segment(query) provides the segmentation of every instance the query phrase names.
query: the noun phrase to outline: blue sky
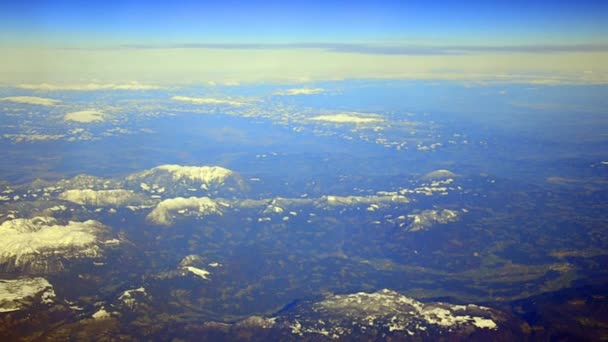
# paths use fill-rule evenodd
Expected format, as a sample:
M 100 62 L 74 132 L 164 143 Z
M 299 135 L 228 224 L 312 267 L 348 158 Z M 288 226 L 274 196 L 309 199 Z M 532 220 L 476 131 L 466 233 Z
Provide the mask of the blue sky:
M 345 1 L 270 1 L 248 2 L 226 1 L 92 1 L 87 2 L 51 1 L 28 1 L 2 2 L 0 9 L 0 24 L 5 43 L 30 43 L 43 42 L 50 44 L 77 46 L 122 43 L 168 44 L 173 43 L 228 42 L 267 42 L 282 43 L 305 42 L 400 42 L 432 44 L 461 43 L 486 44 L 519 44 L 543 42 L 556 44 L 605 41 L 608 34 L 608 1 Z

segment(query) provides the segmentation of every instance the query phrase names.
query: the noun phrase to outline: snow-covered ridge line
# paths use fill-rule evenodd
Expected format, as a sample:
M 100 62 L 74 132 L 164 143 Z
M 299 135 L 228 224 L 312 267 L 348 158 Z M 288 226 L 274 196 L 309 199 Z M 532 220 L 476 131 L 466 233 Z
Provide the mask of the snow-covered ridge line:
M 233 181 L 232 185 L 242 188 L 244 185 L 242 180 L 236 172 L 219 166 L 185 166 L 179 165 L 168 164 L 155 167 L 151 169 L 132 174 L 125 178 L 129 182 L 139 181 L 151 185 L 189 185 L 193 187 L 197 187 L 203 190 L 207 190 L 210 188 L 222 186 L 228 181 Z
M 33 265 L 37 267 L 42 267 L 46 264 L 48 256 L 59 256 L 63 258 L 96 257 L 100 255 L 101 236 L 107 229 L 102 223 L 92 220 L 77 222 L 71 221 L 64 225 L 60 224 L 53 217 L 36 217 L 29 219 L 19 218 L 6 221 L 0 225 L 0 234 L 3 238 L 3 242 L 0 246 L 0 264 L 7 264 L 13 267 L 22 267 L 28 265 Z
M 417 214 L 406 215 L 414 221 L 407 227 L 407 231 L 413 232 L 426 230 L 429 227 L 437 223 L 441 224 L 445 224 L 450 222 L 454 222 L 458 220 L 461 213 L 457 211 L 446 209 L 441 210 L 426 210 L 421 212 Z
M 63 200 L 82 205 L 88 205 L 105 206 L 112 205 L 114 206 L 139 203 L 138 197 L 130 190 L 119 189 L 105 190 L 96 190 L 86 189 L 82 190 L 78 189 L 73 189 L 71 190 L 67 190 L 59 194 L 58 198 Z
M 445 333 L 456 331 L 469 331 L 480 329 L 498 330 L 499 313 L 488 308 L 471 304 L 467 305 L 456 305 L 438 302 L 424 303 L 403 295 L 395 291 L 385 289 L 372 293 L 361 292 L 352 294 L 330 296 L 321 301 L 305 305 L 299 308 L 290 316 L 284 318 L 280 316 L 276 318 L 282 324 L 287 324 L 293 334 L 301 336 L 322 335 L 338 339 L 349 336 L 356 330 L 381 329 L 391 333 L 398 330 L 409 336 L 424 336 L 428 329 L 433 329 Z
M 361 292 L 348 295 L 337 295 L 320 302 L 315 305 L 315 307 L 337 312 L 350 311 L 353 317 L 357 318 L 358 315 L 365 314 L 368 319 L 371 316 L 380 316 L 388 314 L 395 314 L 407 308 L 409 314 L 413 319 L 417 319 L 426 323 L 446 327 L 465 324 L 471 324 L 480 328 L 496 329 L 498 325 L 489 318 L 473 316 L 463 313 L 468 309 L 487 311 L 488 308 L 472 305 L 454 305 L 440 302 L 425 304 L 409 297 L 404 296 L 392 290 L 384 289 L 374 293 Z M 399 330 L 399 327 L 393 325 L 393 330 Z
M 217 166 L 203 166 L 199 167 L 195 166 L 167 165 L 162 165 L 151 169 L 154 170 L 159 170 L 168 172 L 172 175 L 174 180 L 179 180 L 186 179 L 203 182 L 204 183 L 219 183 L 223 182 L 234 174 L 232 170 Z
M 260 199 L 256 200 L 252 199 L 235 200 L 223 199 L 211 199 L 207 197 L 191 197 L 187 198 L 181 197 L 172 198 L 164 200 L 158 204 L 147 216 L 147 220 L 153 223 L 167 226 L 171 225 L 176 214 L 195 214 L 199 216 L 205 216 L 213 214 L 222 215 L 224 208 L 249 208 L 253 209 L 258 208 L 262 210 L 261 214 L 269 215 L 276 214 L 282 214 L 287 208 L 310 205 L 322 209 L 329 209 L 333 207 L 353 207 L 361 205 L 369 206 L 367 210 L 375 210 L 386 204 L 402 204 L 409 203 L 409 199 L 403 195 L 393 194 L 388 195 L 354 196 L 324 196 L 317 198 L 280 198 Z
M 196 214 L 203 216 L 214 214 L 222 215 L 222 212 L 219 207 L 218 203 L 207 197 L 192 197 L 188 198 L 178 197 L 165 200 L 161 202 L 147 215 L 146 219 L 151 222 L 154 223 L 167 226 L 172 224 L 173 218 L 173 212 L 185 210 L 194 210 Z

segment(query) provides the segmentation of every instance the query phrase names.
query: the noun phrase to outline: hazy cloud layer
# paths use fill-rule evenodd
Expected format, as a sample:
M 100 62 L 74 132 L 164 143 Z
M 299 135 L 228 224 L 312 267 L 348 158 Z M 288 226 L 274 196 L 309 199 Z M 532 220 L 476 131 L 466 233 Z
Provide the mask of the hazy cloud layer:
M 53 91 L 86 91 L 109 90 L 148 90 L 163 89 L 158 86 L 141 84 L 137 82 L 130 82 L 132 83 L 118 84 L 109 83 L 105 84 L 96 83 L 80 84 L 63 84 L 65 85 L 44 83 L 36 84 L 21 84 L 17 85 L 17 88 L 30 90 Z
M 497 52 L 508 53 L 569 53 L 592 52 L 608 52 L 608 44 L 548 44 L 526 45 L 421 45 L 399 44 L 384 45 L 378 44 L 329 43 L 308 42 L 310 43 L 292 43 L 280 44 L 258 43 L 193 43 L 158 45 L 138 44 L 121 45 L 120 48 L 127 49 L 212 49 L 235 50 L 265 50 L 288 49 L 318 49 L 333 52 L 371 54 L 406 55 L 453 55 L 477 53 L 493 53 Z
M 6 62 L 0 65 L 0 82 L 16 84 L 31 90 L 142 88 L 127 81 L 135 79 L 154 84 L 172 85 L 185 84 L 207 84 L 208 80 L 220 84 L 228 82 L 253 83 L 308 83 L 312 81 L 354 79 L 417 79 L 549 84 L 589 84 L 608 83 L 608 66 L 604 62 L 608 57 L 608 51 L 597 45 L 558 46 L 550 45 L 507 47 L 480 47 L 472 46 L 450 47 L 450 51 L 432 48 L 428 54 L 416 53 L 407 54 L 408 50 L 401 47 L 369 47 L 342 45 L 326 48 L 312 48 L 243 44 L 217 45 L 197 45 L 190 48 L 153 47 L 143 48 L 75 49 L 29 48 L 0 48 L 0 53 Z M 52 80 L 77 83 L 81 79 L 102 79 L 113 87 L 99 86 L 99 81 L 92 86 L 50 86 L 43 83 Z M 218 101 L 196 100 L 183 96 L 174 99 L 216 106 Z M 243 100 L 237 99 L 215 98 L 227 105 L 241 104 Z M 41 58 L 48 62 L 44 66 L 37 63 Z M 115 84 L 127 84 L 124 88 Z M 362 53 L 369 50 L 376 53 Z

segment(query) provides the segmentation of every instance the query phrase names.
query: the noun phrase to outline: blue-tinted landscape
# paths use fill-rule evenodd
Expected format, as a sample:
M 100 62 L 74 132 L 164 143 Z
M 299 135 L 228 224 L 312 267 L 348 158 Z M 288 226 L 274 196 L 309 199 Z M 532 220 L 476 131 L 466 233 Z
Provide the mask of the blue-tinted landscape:
M 214 328 L 208 324 L 243 324 L 255 316 L 261 325 L 277 324 L 265 333 L 288 338 L 339 333 L 344 319 L 338 312 L 324 326 L 314 322 L 320 314 L 313 303 L 362 292 L 376 294 L 389 307 L 399 304 L 399 296 L 448 305 L 476 304 L 489 307 L 479 319 L 490 320 L 498 326 L 471 336 L 552 336 L 553 313 L 542 317 L 542 324 L 530 319 L 532 298 L 578 288 L 592 292 L 590 305 L 604 305 L 601 288 L 605 283 L 607 176 L 608 170 L 604 114 L 592 110 L 550 111 L 535 108 L 529 94 L 542 101 L 588 102 L 600 107 L 602 87 L 505 85 L 467 87 L 449 82 L 358 82 L 315 83 L 318 94 L 278 95 L 285 87 L 211 87 L 179 89 L 179 93 L 227 92 L 222 104 L 195 103 L 200 97 L 180 100 L 175 91 L 156 90 L 88 92 L 3 90 L 2 188 L 3 274 L 9 280 L 46 279 L 26 301 L 3 302 L 7 317 L 22 330 L 3 330 L 12 338 L 36 328 L 54 339 L 72 335 L 74 329 L 105 329 L 109 335 L 161 338 L 198 334 L 236 338 L 235 327 Z M 417 327 L 402 314 L 395 323 L 379 315 L 371 321 L 376 333 L 399 334 Z M 81 109 L 90 107 L 90 98 L 103 99 L 97 114 L 92 122 Z M 430 338 L 446 325 L 415 322 L 430 329 L 419 332 Z M 592 310 L 571 318 L 571 329 L 582 329 L 580 318 L 593 319 Z M 467 98 L 482 98 L 476 106 L 464 104 L 456 111 L 445 111 Z M 464 335 L 476 321 L 465 319 L 455 331 Z M 567 303 L 554 300 L 545 305 L 568 313 Z M 358 330 L 347 333 L 371 337 L 362 317 Z M 31 315 L 54 327 L 32 326 Z M 61 102 L 41 106 L 35 98 L 53 99 Z M 475 314 L 453 310 L 454 319 Z M 80 113 L 79 121 L 70 120 L 66 113 Z M 529 333 L 538 324 L 550 331 Z M 424 99 L 443 97 L 441 105 Z
M 605 4 L 586 1 L 576 5 L 538 1 L 524 8 L 514 4 L 431 4 L 380 2 L 376 4 L 247 4 L 149 3 L 92 2 L 89 9 L 66 2 L 0 4 L 0 252 L 0 337 L 4 340 L 150 340 L 199 341 L 452 340 L 456 341 L 603 340 L 608 336 L 608 84 Z

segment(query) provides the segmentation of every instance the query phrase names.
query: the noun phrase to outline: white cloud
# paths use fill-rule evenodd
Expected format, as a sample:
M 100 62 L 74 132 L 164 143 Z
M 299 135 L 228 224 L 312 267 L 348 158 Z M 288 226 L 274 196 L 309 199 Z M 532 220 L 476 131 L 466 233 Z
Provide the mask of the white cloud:
M 80 111 L 68 113 L 64 116 L 64 120 L 78 122 L 83 123 L 100 122 L 105 121 L 103 117 L 104 113 L 96 110 L 84 110 Z
M 147 85 L 136 82 L 129 83 L 119 84 L 109 83 L 103 84 L 99 83 L 79 84 L 67 84 L 63 85 L 43 83 L 37 84 L 19 84 L 16 88 L 32 90 L 53 91 L 85 91 L 108 90 L 149 90 L 162 89 L 162 87 L 151 85 Z
M 58 100 L 39 97 L 29 96 L 13 96 L 9 97 L 0 98 L 0 101 L 8 101 L 16 103 L 30 104 L 35 105 L 54 106 L 62 101 Z
M 317 121 L 335 123 L 353 123 L 358 124 L 379 122 L 383 121 L 380 117 L 376 116 L 371 116 L 363 114 L 357 113 L 338 113 L 340 114 L 324 115 L 318 116 L 308 119 L 312 121 Z
M 308 95 L 318 94 L 324 92 L 324 89 L 320 88 L 294 88 L 290 89 L 284 90 L 274 92 L 273 95 L 284 96 Z
M 246 104 L 246 103 L 238 101 L 226 99 L 206 98 L 198 97 L 176 96 L 172 96 L 172 100 L 184 102 L 188 102 L 193 104 L 210 105 L 223 105 L 238 106 L 242 106 Z
M 195 213 L 202 216 L 213 214 L 221 215 L 222 213 L 217 203 L 209 198 L 207 197 L 192 197 L 188 198 L 178 197 L 176 198 L 168 199 L 161 202 L 145 217 L 151 222 L 161 225 L 171 225 L 172 221 L 172 213 L 176 211 L 188 210 L 189 209 L 195 210 Z

